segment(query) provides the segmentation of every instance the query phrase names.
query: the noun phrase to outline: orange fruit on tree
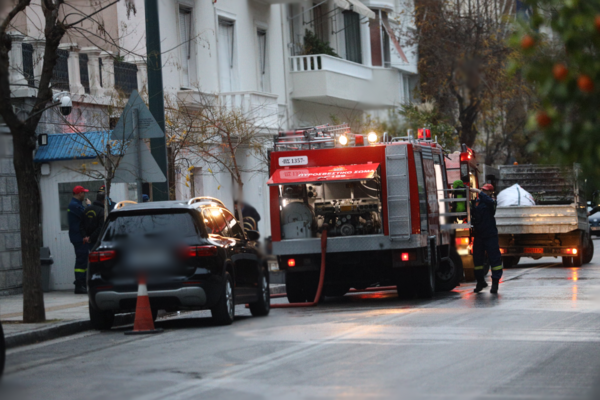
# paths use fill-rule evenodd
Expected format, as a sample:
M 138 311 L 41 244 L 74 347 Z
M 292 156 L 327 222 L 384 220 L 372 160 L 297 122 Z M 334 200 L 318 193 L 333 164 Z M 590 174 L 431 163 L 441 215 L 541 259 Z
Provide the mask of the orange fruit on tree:
M 594 83 L 588 75 L 582 74 L 578 77 L 578 79 L 577 83 L 580 90 L 585 93 L 591 93 L 594 89 Z
M 529 35 L 524 35 L 521 41 L 521 47 L 525 50 L 532 48 L 535 44 L 535 42 L 534 38 Z
M 544 111 L 539 111 L 536 116 L 536 120 L 539 127 L 544 128 L 550 125 L 552 121 L 549 115 Z
M 564 64 L 555 64 L 553 68 L 553 74 L 555 79 L 559 81 L 563 81 L 567 76 L 568 74 L 568 70 Z

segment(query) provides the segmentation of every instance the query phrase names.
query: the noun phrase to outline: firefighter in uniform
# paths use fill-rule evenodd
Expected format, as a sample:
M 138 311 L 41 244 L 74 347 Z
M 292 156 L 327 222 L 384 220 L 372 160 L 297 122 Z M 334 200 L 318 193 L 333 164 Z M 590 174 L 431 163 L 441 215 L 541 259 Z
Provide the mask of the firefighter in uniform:
M 73 190 L 73 197 L 68 206 L 67 213 L 69 229 L 69 238 L 74 247 L 76 261 L 74 269 L 75 277 L 75 294 L 87 294 L 86 283 L 86 275 L 89 251 L 89 238 L 85 233 L 84 221 L 85 207 L 83 203 L 86 193 L 90 191 L 80 186 L 75 186 Z M 89 204 L 89 199 L 86 203 Z
M 97 191 L 96 199 L 85 211 L 85 219 L 84 217 L 85 232 L 89 239 L 90 246 L 93 246 L 97 242 L 105 220 L 105 209 L 104 205 L 105 201 L 105 191 Z
M 502 263 L 499 245 L 498 232 L 495 219 L 496 203 L 491 196 L 494 189 L 493 185 L 489 184 L 484 184 L 481 190 L 473 188 L 469 189 L 478 194 L 475 204 L 472 211 L 473 237 L 473 252 L 474 270 L 477 282 L 474 292 L 478 293 L 488 286 L 485 280 L 484 271 L 485 254 L 487 253 L 488 258 L 492 272 L 492 286 L 490 293 L 497 294 L 500 279 L 502 275 Z

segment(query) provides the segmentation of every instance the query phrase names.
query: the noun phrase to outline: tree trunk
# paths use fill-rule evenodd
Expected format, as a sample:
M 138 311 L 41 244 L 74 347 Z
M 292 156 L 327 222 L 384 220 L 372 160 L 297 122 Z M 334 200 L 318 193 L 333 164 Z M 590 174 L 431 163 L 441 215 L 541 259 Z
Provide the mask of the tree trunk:
M 35 323 L 45 321 L 44 299 L 42 290 L 40 252 L 41 243 L 40 226 L 40 200 L 41 196 L 33 160 L 35 132 L 22 131 L 17 133 L 13 133 L 14 159 L 13 159 L 17 180 L 20 211 L 20 222 L 23 272 L 23 321 L 27 323 Z

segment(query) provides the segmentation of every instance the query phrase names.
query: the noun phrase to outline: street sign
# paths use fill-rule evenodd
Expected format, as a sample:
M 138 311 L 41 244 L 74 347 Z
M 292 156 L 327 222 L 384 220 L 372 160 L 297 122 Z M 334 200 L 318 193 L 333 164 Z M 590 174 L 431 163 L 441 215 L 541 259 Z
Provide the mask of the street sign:
M 162 138 L 166 135 L 160 127 L 137 91 L 133 90 L 129 100 L 123 111 L 123 112 L 112 133 L 112 139 L 117 140 L 129 140 L 133 139 L 133 110 L 137 110 L 138 116 L 138 121 L 139 137 L 143 139 L 158 138 Z
M 125 153 L 120 161 L 115 173 L 114 182 L 122 182 L 126 183 L 133 182 L 137 183 L 138 202 L 142 202 L 142 182 L 167 182 L 166 178 L 143 139 L 159 138 L 164 137 L 164 133 L 137 92 L 134 89 L 124 110 L 111 135 L 112 140 L 127 141 Z

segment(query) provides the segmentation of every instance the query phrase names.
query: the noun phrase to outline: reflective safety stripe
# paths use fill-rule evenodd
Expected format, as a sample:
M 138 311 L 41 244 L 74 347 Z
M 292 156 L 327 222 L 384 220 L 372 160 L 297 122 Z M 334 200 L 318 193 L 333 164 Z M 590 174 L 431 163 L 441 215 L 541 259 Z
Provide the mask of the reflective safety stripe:
M 494 271 L 500 270 L 502 269 L 502 265 L 500 265 L 498 266 L 497 266 L 490 268 Z
M 482 266 L 474 266 L 474 270 L 483 270 L 484 267 Z
M 74 269 L 74 272 L 76 272 L 84 273 L 88 270 L 86 269 Z

